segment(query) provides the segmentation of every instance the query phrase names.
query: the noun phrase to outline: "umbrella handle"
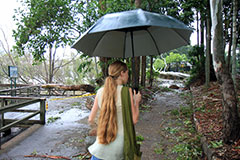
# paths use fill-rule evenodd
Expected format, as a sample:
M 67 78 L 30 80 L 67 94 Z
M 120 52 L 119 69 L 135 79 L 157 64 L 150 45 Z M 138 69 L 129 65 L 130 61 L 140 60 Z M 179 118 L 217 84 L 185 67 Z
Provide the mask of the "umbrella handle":
M 133 86 L 132 91 L 134 95 L 134 89 L 136 91 L 136 95 L 138 93 L 139 89 L 138 87 L 134 87 Z

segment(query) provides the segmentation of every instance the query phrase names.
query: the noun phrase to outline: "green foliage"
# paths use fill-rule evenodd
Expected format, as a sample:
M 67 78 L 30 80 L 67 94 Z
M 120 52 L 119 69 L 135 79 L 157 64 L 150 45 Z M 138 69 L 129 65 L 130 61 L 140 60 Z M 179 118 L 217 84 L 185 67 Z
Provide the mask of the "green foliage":
M 194 20 L 194 13 L 192 9 L 195 2 L 192 0 L 183 0 L 179 1 L 173 0 L 162 0 L 157 3 L 155 1 L 143 0 L 142 1 L 142 3 L 141 8 L 154 12 L 156 12 L 165 15 L 169 15 L 178 19 L 185 23 L 185 24 L 190 25 Z
M 140 107 L 140 112 L 150 112 L 151 108 L 151 106 L 142 104 Z
M 72 10 L 72 4 L 71 0 L 63 0 L 59 1 L 51 0 L 47 1 L 43 0 L 23 0 L 22 3 L 23 7 L 15 10 L 15 14 L 14 19 L 17 23 L 17 29 L 13 31 L 13 35 L 17 44 L 13 47 L 18 53 L 19 55 L 23 55 L 26 49 L 27 50 L 32 53 L 35 60 L 44 60 L 45 58 L 44 54 L 46 53 L 47 49 L 57 48 L 71 43 L 72 41 L 70 29 L 75 23 L 74 18 L 74 13 Z
M 187 56 L 187 54 L 186 56 L 187 50 L 183 50 L 184 47 L 182 47 L 181 50 L 177 50 L 177 49 L 168 53 L 163 54 L 161 57 L 162 58 L 158 58 L 155 60 L 153 65 L 155 70 L 160 71 L 164 69 L 169 70 L 181 71 L 185 72 L 185 68 L 187 64 L 190 60 Z
M 150 79 L 150 68 L 147 68 L 146 73 L 147 80 L 148 79 Z M 152 77 L 155 78 L 153 77 L 158 77 L 159 73 L 153 69 Z
M 166 61 L 168 64 L 175 63 L 179 63 L 183 61 L 186 61 L 187 59 L 186 55 L 185 54 L 179 55 L 181 54 L 177 53 L 170 52 L 168 56 L 166 56 Z
M 137 135 L 136 138 L 137 144 L 142 144 L 143 140 L 144 142 L 144 137 L 141 135 Z
M 182 159 L 195 160 L 200 158 L 197 158 L 201 156 L 201 148 L 199 147 L 194 147 L 197 145 L 195 144 L 200 142 L 200 138 L 196 138 L 198 139 L 193 139 L 191 140 L 187 143 L 181 143 L 177 145 L 174 146 L 172 150 L 173 153 L 177 153 L 178 155 L 177 160 L 184 160 Z
M 156 145 L 156 147 L 154 148 L 154 152 L 157 154 L 163 154 L 164 151 L 164 147 L 161 145 L 160 144 Z
M 165 66 L 164 60 L 160 59 L 156 59 L 153 64 L 154 68 L 159 71 L 161 71 Z
M 81 2 L 76 1 L 76 3 L 74 3 L 73 7 L 75 10 L 76 15 L 74 18 L 74 19 L 77 24 L 76 26 L 73 26 L 73 28 L 76 28 L 79 33 L 80 34 L 84 33 L 87 29 L 97 21 L 103 14 L 102 12 L 104 12 L 99 8 L 101 8 L 98 1 L 94 0 L 90 0 L 86 1 L 79 1 Z
M 172 110 L 170 113 L 173 117 L 179 120 L 180 124 L 176 123 L 173 124 L 173 126 L 169 126 L 164 128 L 164 129 L 166 133 L 172 135 L 167 137 L 173 137 L 176 139 L 177 143 L 174 144 L 171 148 L 171 152 L 173 153 L 177 153 L 178 156 L 175 158 L 178 160 L 183 160 L 187 159 L 192 160 L 196 160 L 200 158 L 202 153 L 200 142 L 200 138 L 201 138 L 196 132 L 194 129 L 194 126 L 192 122 L 192 114 L 193 112 L 190 106 L 180 106 L 180 108 L 178 109 Z
M 171 110 L 171 115 L 178 116 L 180 115 L 178 114 L 180 114 L 178 109 L 175 109 Z
M 183 160 L 187 159 L 192 160 L 196 160 L 200 158 L 202 153 L 200 142 L 200 136 L 192 134 L 195 133 L 189 129 L 193 128 L 192 127 L 190 124 L 185 128 L 171 127 L 169 127 L 164 130 L 168 133 L 165 134 L 171 134 L 167 136 L 169 137 L 173 137 L 175 138 L 170 138 L 175 142 L 173 146 L 171 146 L 171 151 L 172 153 L 176 153 L 177 155 L 176 159 L 179 160 Z M 154 150 L 154 152 L 158 154 L 162 154 L 168 151 L 164 151 L 163 147 L 161 145 L 160 147 L 156 147 Z
M 191 116 L 193 112 L 191 108 L 192 107 L 186 106 L 180 106 L 180 111 L 181 115 L 185 116 L 186 117 L 190 117 Z
M 108 13 L 111 13 L 123 11 L 131 10 L 135 9 L 135 5 L 133 3 L 132 4 L 130 0 L 105 0 L 107 1 L 103 1 L 102 4 L 104 7 L 105 5 L 105 11 L 103 11 L 103 13 L 104 15 Z
M 205 47 L 201 46 L 200 47 L 196 45 L 197 46 L 193 46 L 191 51 L 188 53 L 191 58 L 190 63 L 191 61 L 192 67 L 192 69 L 190 74 L 191 74 L 189 79 L 188 80 L 187 85 L 189 85 L 194 82 L 198 79 L 202 79 L 205 78 L 205 61 L 204 52 L 204 48 Z
M 144 137 L 141 135 L 137 135 L 136 138 L 137 141 L 144 141 Z
M 80 56 L 80 58 L 82 61 L 83 62 L 79 64 L 77 71 L 84 74 L 92 70 L 94 68 L 90 65 L 92 64 L 92 59 L 91 59 L 87 56 L 83 54 Z
M 171 134 L 175 134 L 175 133 L 179 132 L 180 128 L 178 127 L 168 127 L 164 128 L 164 129 Z
M 58 120 L 59 119 L 61 119 L 61 117 L 57 117 L 59 116 L 55 117 L 49 117 L 47 121 L 47 123 L 52 123 Z
M 214 149 L 219 148 L 223 147 L 223 141 L 221 140 L 219 141 L 210 141 L 210 148 L 216 148 Z

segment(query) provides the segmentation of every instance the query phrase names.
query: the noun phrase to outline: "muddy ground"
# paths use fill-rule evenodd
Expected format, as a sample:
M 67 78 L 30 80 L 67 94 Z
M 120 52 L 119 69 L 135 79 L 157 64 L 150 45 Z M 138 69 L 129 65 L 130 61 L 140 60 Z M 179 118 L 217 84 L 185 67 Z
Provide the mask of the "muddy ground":
M 0 160 L 21 160 L 44 159 L 42 158 L 26 158 L 25 155 L 30 155 L 34 154 L 41 155 L 48 155 L 63 156 L 72 159 L 80 159 L 80 157 L 74 157 L 74 156 L 85 152 L 85 141 L 90 128 L 87 123 L 87 118 L 90 112 L 86 107 L 86 98 L 73 98 L 75 99 L 70 99 L 55 101 L 49 101 L 49 109 L 47 112 L 47 124 L 36 131 L 30 136 L 0 155 Z M 161 90 L 155 89 L 155 91 L 150 93 L 152 94 L 150 99 L 142 105 L 141 109 L 139 122 L 137 123 L 136 128 L 137 136 L 141 138 L 141 151 L 143 152 L 142 157 L 143 160 L 160 160 L 170 159 L 175 160 L 181 153 L 174 151 L 173 148 L 178 142 L 176 134 L 184 124 L 179 118 L 173 117 L 172 112 L 177 111 L 182 107 L 188 105 L 186 100 L 183 98 L 182 94 L 188 94 L 187 91 L 164 89 Z M 188 136 L 184 130 L 184 137 Z

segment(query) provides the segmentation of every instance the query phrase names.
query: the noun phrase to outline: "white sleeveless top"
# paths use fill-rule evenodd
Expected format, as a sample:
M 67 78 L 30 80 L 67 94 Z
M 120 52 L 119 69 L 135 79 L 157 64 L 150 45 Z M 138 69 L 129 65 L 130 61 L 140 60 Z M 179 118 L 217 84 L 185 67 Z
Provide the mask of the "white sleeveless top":
M 117 88 L 117 99 L 116 103 L 117 111 L 117 118 L 118 130 L 116 139 L 112 142 L 106 145 L 98 143 L 98 136 L 94 144 L 89 147 L 88 149 L 91 154 L 100 159 L 107 160 L 122 160 L 123 158 L 124 137 L 123 125 L 122 112 L 122 108 L 121 95 L 122 85 L 118 85 Z M 101 108 L 103 91 L 103 88 L 100 88 L 97 93 L 98 103 L 98 107 Z

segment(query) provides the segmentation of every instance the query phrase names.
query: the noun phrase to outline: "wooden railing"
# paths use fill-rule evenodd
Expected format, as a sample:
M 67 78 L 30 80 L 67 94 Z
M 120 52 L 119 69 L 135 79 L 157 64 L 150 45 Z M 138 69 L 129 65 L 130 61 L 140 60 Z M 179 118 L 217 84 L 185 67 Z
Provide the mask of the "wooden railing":
M 5 85 L 1 84 L 0 85 L 1 88 L 6 87 L 8 87 L 7 89 L 1 89 L 0 92 L 0 96 L 3 95 L 19 96 L 24 97 L 32 97 L 51 96 L 66 96 L 64 95 L 71 96 L 82 95 L 83 92 L 93 92 L 94 90 L 94 88 L 92 86 L 88 85 L 77 85 L 67 86 L 54 84 L 38 85 L 20 86 L 16 88 L 10 88 L 9 89 L 9 85 Z
M 0 133 L 3 132 L 4 132 L 12 128 L 13 127 L 21 126 L 22 125 L 27 126 L 35 124 L 45 124 L 45 115 L 46 99 L 44 98 L 37 98 L 31 97 L 33 98 L 27 97 L 16 97 L 0 96 L 1 103 L 0 112 Z M 8 112 L 12 112 L 31 113 L 24 117 L 21 117 L 21 119 L 15 119 L 12 117 L 13 119 L 7 119 L 3 116 Z M 28 109 L 19 109 L 21 108 L 36 103 L 40 103 L 40 108 L 36 110 Z M 38 120 L 30 120 L 30 119 L 38 114 L 40 115 L 40 119 Z M 0 145 L 1 147 L 1 143 Z
M 12 96 L 16 95 L 27 96 L 27 97 L 32 96 L 40 96 L 41 91 L 41 87 L 36 85 L 37 86 L 27 86 L 21 87 L 10 89 L 6 89 L 0 90 L 0 95 L 12 95 Z

